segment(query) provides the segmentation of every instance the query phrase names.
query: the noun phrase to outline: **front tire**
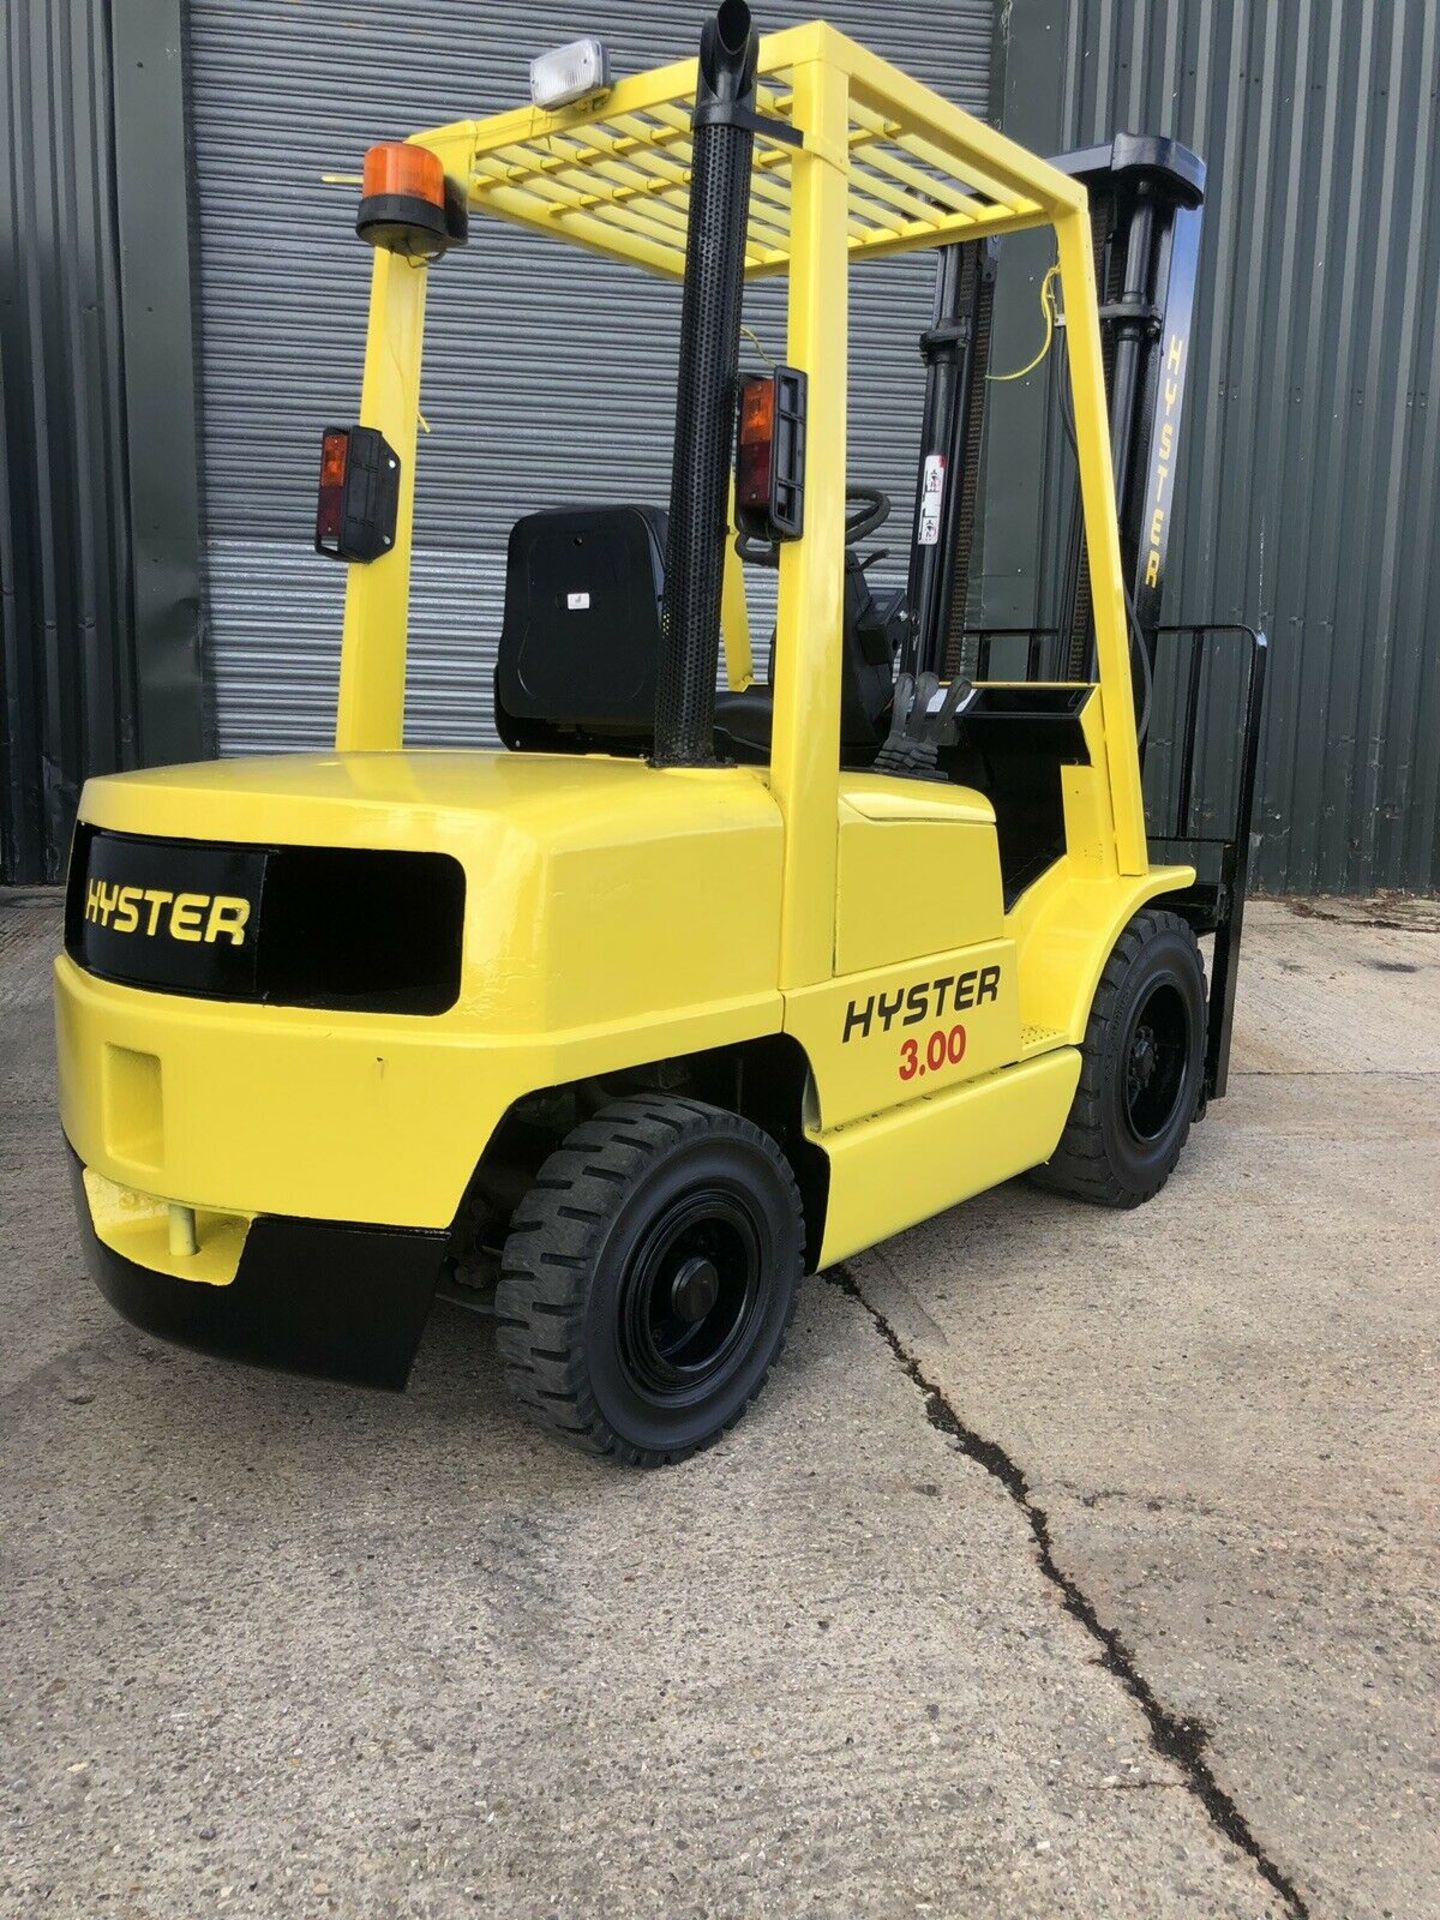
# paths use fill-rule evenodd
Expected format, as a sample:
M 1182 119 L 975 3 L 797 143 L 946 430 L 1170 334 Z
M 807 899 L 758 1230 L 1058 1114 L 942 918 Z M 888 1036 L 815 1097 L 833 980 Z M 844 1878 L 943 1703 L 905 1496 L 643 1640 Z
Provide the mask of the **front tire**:
M 574 1129 L 549 1157 L 512 1218 L 496 1297 L 497 1341 L 511 1393 L 526 1412 L 574 1446 L 640 1466 L 668 1465 L 710 1444 L 738 1420 L 763 1384 L 784 1343 L 794 1310 L 804 1248 L 802 1205 L 789 1164 L 773 1138 L 739 1116 L 688 1098 L 632 1096 L 614 1102 Z
M 1179 1159 L 1200 1100 L 1205 1056 L 1207 1007 L 1203 961 L 1192 930 L 1180 916 L 1162 910 L 1144 910 L 1127 923 L 1101 976 L 1082 1047 L 1082 1069 L 1071 1112 L 1055 1153 L 1030 1176 L 1038 1184 L 1100 1206 L 1130 1209 L 1150 1199 L 1164 1186 Z

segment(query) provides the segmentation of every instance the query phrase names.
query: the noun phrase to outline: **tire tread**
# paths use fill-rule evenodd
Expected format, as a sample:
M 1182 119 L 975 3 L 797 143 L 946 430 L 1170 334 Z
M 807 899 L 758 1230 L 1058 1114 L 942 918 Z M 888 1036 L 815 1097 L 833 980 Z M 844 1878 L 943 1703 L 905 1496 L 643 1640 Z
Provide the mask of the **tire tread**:
M 1113 1020 L 1129 975 L 1147 946 L 1164 934 L 1177 934 L 1193 948 L 1201 976 L 1203 1010 L 1203 963 L 1192 928 L 1181 916 L 1160 908 L 1146 908 L 1134 915 L 1116 942 L 1099 980 L 1081 1048 L 1082 1065 L 1077 1089 L 1061 1139 L 1050 1159 L 1030 1173 L 1035 1184 L 1105 1208 L 1131 1208 L 1148 1200 L 1164 1186 L 1188 1136 L 1194 1113 L 1187 1115 L 1170 1160 L 1139 1188 L 1119 1177 L 1105 1141 L 1103 1100 Z M 1197 1046 L 1203 1060 L 1205 1037 L 1203 1018 Z
M 495 1304 L 496 1343 L 512 1399 L 533 1418 L 581 1450 L 644 1467 L 667 1465 L 708 1447 L 736 1424 L 763 1386 L 786 1341 L 795 1306 L 794 1292 L 775 1354 L 746 1397 L 719 1429 L 694 1446 L 661 1449 L 632 1445 L 612 1430 L 595 1402 L 582 1355 L 588 1278 L 601 1240 L 645 1167 L 688 1135 L 722 1129 L 760 1148 L 783 1171 L 799 1239 L 803 1245 L 803 1208 L 795 1180 L 781 1150 L 770 1136 L 743 1117 L 686 1097 L 634 1096 L 618 1099 L 578 1125 L 550 1155 L 516 1209 L 503 1251 Z

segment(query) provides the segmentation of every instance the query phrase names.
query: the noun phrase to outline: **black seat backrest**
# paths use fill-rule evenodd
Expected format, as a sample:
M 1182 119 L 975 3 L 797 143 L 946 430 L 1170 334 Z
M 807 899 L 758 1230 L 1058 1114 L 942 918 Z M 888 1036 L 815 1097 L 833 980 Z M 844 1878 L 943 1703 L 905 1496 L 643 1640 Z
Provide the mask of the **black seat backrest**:
M 504 614 L 496 672 L 495 727 L 508 747 L 524 749 L 644 753 L 653 739 L 668 515 L 656 507 L 630 506 L 543 510 L 516 521 L 509 538 Z M 903 589 L 874 596 L 859 557 L 846 551 L 841 669 L 841 761 L 866 765 L 882 741 L 893 688 L 894 659 L 903 631 Z M 773 686 L 757 684 L 743 692 L 718 694 L 716 720 L 719 748 L 744 760 L 768 760 L 773 720 Z
M 857 749 L 883 741 L 894 689 L 895 661 L 904 632 L 903 614 L 906 596 L 903 588 L 884 589 L 879 597 L 872 592 L 865 566 L 853 550 L 846 550 L 841 668 L 842 712 L 842 749 Z
M 633 741 L 638 748 L 652 732 L 658 669 L 667 515 L 658 508 L 631 506 L 561 509 L 530 514 L 516 522 L 509 537 L 504 613 L 496 673 L 496 728 L 511 746 L 580 745 L 588 738 Z

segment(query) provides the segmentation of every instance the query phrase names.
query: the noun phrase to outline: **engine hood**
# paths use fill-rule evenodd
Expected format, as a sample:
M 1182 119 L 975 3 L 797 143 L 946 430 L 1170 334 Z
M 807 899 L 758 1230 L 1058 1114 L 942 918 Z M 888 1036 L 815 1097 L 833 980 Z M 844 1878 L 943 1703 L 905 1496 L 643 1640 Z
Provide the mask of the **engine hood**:
M 84 789 L 79 816 L 112 831 L 192 839 L 432 849 L 462 854 L 481 821 L 493 822 L 557 846 L 634 833 L 638 819 L 648 835 L 687 831 L 708 818 L 774 814 L 762 776 L 754 770 L 658 770 L 641 761 L 584 756 L 441 751 L 394 751 L 238 758 L 152 769 L 91 779 Z
M 465 869 L 463 982 L 453 1017 L 498 1032 L 547 1035 L 776 994 L 783 828 L 762 769 L 659 769 L 642 762 L 599 757 L 417 751 L 235 759 L 96 778 L 84 789 L 79 818 L 106 832 L 201 843 L 448 853 Z

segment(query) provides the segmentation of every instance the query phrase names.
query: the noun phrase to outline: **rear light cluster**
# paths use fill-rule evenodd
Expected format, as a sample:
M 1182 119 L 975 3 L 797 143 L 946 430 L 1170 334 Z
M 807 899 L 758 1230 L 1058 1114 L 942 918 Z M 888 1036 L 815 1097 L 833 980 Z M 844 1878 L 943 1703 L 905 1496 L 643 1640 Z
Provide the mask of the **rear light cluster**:
M 344 496 L 348 465 L 349 431 L 342 429 L 326 429 L 322 441 L 322 454 L 316 527 L 316 549 L 340 557 L 345 514 Z
M 790 367 L 778 367 L 772 375 L 743 375 L 740 382 L 736 482 L 736 501 L 739 530 L 750 537 L 769 542 L 797 539 L 803 534 L 806 374 Z
M 380 558 L 393 547 L 397 528 L 400 476 L 400 460 L 377 429 L 358 426 L 350 428 L 327 428 L 323 435 L 315 536 L 316 551 L 339 560 L 367 562 Z

